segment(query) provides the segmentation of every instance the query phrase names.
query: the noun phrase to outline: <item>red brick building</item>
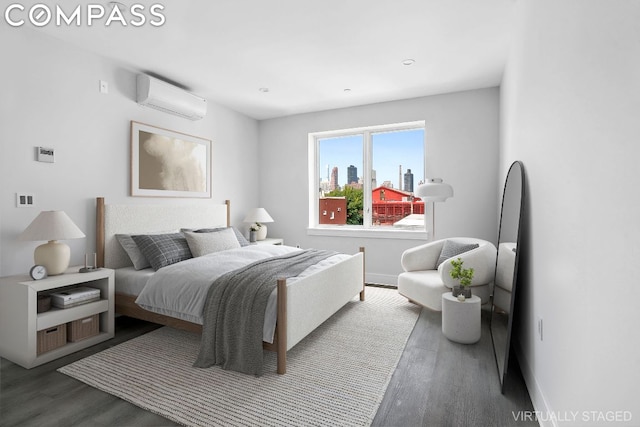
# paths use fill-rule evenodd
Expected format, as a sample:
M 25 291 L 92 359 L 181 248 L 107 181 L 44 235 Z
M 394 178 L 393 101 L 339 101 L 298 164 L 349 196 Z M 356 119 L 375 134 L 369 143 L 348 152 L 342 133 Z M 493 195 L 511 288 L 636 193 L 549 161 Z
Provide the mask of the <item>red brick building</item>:
M 342 225 L 346 224 L 347 212 L 347 202 L 345 197 L 327 197 L 319 199 L 319 224 L 331 224 L 335 225 L 337 224 Z
M 373 215 L 372 220 L 374 224 L 387 225 L 391 225 L 411 214 L 424 214 L 424 202 L 420 199 L 414 197 L 411 193 L 388 187 L 381 186 L 376 188 L 372 192 L 372 201 Z
M 380 186 L 373 190 L 372 195 L 372 203 L 373 213 L 372 220 L 374 225 L 386 225 L 390 226 L 412 214 L 424 214 L 424 203 L 421 199 L 413 197 L 411 193 L 383 186 Z M 319 199 L 319 224 L 344 225 L 347 220 L 347 201 L 345 197 L 325 197 Z

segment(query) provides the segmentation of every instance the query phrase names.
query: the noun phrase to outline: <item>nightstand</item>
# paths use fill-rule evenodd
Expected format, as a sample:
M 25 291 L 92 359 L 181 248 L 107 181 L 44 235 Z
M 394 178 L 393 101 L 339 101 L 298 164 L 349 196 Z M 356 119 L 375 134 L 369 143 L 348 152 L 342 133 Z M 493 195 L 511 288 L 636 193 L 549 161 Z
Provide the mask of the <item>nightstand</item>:
M 114 270 L 104 268 L 86 273 L 79 273 L 79 267 L 69 268 L 66 273 L 49 277 L 41 280 L 32 280 L 27 274 L 0 278 L 0 356 L 12 361 L 26 368 L 34 367 L 114 337 Z M 93 287 L 100 290 L 100 300 L 63 309 L 52 307 L 46 312 L 37 313 L 38 295 L 77 286 Z M 67 327 L 76 327 L 90 320 L 98 322 L 96 334 L 87 334 L 86 338 L 70 342 L 71 336 L 67 337 Z M 38 348 L 38 341 L 46 340 L 50 343 L 57 340 L 54 345 L 47 344 L 44 350 Z
M 281 238 L 266 238 L 263 240 L 259 240 L 251 244 L 264 245 L 283 245 L 284 243 L 283 239 Z

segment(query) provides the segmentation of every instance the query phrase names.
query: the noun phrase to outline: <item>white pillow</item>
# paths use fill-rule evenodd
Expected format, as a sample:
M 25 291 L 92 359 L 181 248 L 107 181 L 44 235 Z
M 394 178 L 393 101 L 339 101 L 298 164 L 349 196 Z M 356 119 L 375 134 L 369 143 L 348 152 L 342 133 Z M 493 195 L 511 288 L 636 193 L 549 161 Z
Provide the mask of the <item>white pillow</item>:
M 202 256 L 207 254 L 241 247 L 241 246 L 232 228 L 226 228 L 228 229 L 213 233 L 184 232 L 190 250 L 193 256 L 196 257 Z

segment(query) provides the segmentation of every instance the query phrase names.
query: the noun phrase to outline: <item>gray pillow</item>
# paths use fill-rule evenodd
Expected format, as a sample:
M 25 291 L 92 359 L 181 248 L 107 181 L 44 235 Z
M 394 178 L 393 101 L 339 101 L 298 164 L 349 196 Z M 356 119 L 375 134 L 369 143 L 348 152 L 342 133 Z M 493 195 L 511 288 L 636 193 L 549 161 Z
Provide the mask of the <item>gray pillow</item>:
M 131 235 L 123 234 L 116 234 L 116 238 L 129 257 L 132 262 L 135 269 L 139 270 L 150 267 L 150 265 L 148 261 L 141 252 L 137 245 L 132 238 Z
M 148 261 L 153 269 L 157 270 L 161 268 L 193 257 L 190 250 L 186 239 L 184 235 L 180 233 L 173 233 L 169 234 L 147 235 L 135 235 L 131 236 L 143 255 Z
M 245 237 L 237 228 L 233 227 L 220 227 L 216 228 L 204 228 L 195 230 L 189 229 L 181 229 L 182 232 L 208 233 L 220 232 L 229 228 L 231 228 L 235 234 L 237 240 L 241 247 L 249 246 L 250 244 Z
M 129 234 L 116 234 L 116 238 L 125 251 L 129 257 L 135 269 L 139 270 L 151 267 L 149 262 L 142 253 L 135 242 Z M 166 230 L 146 234 L 168 234 L 175 233 L 175 230 Z
M 455 256 L 469 251 L 479 247 L 477 243 L 473 244 L 457 243 L 450 240 L 446 240 L 441 251 L 440 256 L 436 265 L 437 269 L 440 265 L 442 263 L 448 259 Z
M 207 254 L 241 247 L 232 229 L 228 228 L 219 232 L 204 233 L 202 232 L 184 232 L 187 242 L 193 256 L 195 257 L 199 257 Z

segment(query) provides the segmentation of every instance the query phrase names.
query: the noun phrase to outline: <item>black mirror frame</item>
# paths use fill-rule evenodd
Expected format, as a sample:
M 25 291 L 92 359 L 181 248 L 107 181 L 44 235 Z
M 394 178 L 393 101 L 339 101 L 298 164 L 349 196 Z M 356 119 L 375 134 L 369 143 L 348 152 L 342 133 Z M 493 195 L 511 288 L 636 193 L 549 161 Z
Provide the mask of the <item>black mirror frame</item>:
M 501 393 L 505 393 L 505 384 L 508 371 L 508 365 L 510 353 L 512 328 L 513 324 L 517 283 L 518 266 L 521 249 L 522 221 L 525 202 L 525 177 L 523 164 L 519 161 L 514 161 L 510 167 L 506 177 L 503 191 L 498 238 L 498 254 L 496 258 L 496 278 L 499 259 L 499 249 L 503 232 L 502 228 L 504 216 L 505 198 L 511 174 L 516 172 L 514 168 L 518 166 L 520 174 L 520 200 L 517 224 L 518 229 L 516 233 L 516 249 L 515 254 L 510 306 L 510 310 L 508 315 L 507 328 L 505 340 L 505 348 L 501 349 L 497 348 L 496 338 L 494 336 L 494 316 L 495 308 L 494 304 L 495 290 L 492 294 L 491 305 L 490 328 L 495 357 L 501 388 Z M 500 355 L 504 350 L 503 368 L 501 373 L 500 366 Z

